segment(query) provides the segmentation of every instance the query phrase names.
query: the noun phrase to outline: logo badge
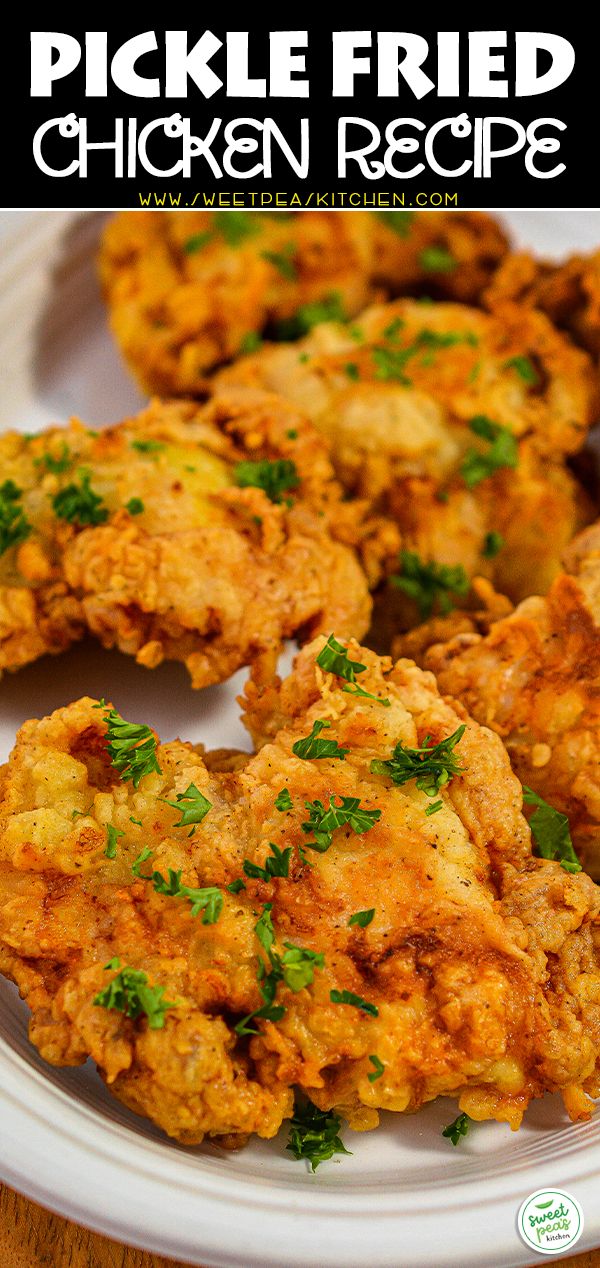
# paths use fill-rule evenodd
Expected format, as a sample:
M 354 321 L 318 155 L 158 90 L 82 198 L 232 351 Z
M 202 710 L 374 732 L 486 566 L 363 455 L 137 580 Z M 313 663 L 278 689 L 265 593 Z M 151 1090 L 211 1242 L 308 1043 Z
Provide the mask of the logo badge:
M 548 1255 L 559 1254 L 576 1243 L 583 1232 L 584 1220 L 582 1208 L 575 1198 L 564 1191 L 552 1188 L 538 1190 L 525 1199 L 519 1210 L 517 1223 L 519 1234 L 527 1246 L 538 1253 Z

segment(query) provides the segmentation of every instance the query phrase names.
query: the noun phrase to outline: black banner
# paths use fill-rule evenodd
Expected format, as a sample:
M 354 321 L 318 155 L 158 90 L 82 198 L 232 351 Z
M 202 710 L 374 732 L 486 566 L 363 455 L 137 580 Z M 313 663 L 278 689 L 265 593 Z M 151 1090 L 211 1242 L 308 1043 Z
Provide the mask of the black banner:
M 6 76 L 5 206 L 45 207 L 430 207 L 582 207 L 598 205 L 596 165 L 590 165 L 591 122 L 596 113 L 592 39 L 583 26 L 558 32 L 419 29 L 411 32 L 315 27 L 274 31 L 262 26 L 231 33 L 220 27 L 173 30 L 127 25 L 91 32 L 58 25 L 54 32 L 14 28 L 6 53 L 12 74 Z

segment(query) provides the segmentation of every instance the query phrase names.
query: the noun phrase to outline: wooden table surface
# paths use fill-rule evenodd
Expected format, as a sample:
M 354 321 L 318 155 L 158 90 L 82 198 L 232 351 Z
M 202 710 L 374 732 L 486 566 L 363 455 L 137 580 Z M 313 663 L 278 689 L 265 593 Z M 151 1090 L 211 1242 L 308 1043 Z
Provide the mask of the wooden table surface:
M 127 1247 L 78 1226 L 44 1210 L 7 1187 L 0 1185 L 0 1268 L 186 1268 L 181 1262 Z M 571 1268 L 600 1268 L 600 1249 L 558 1261 L 559 1265 Z M 553 1262 L 546 1257 L 545 1262 Z

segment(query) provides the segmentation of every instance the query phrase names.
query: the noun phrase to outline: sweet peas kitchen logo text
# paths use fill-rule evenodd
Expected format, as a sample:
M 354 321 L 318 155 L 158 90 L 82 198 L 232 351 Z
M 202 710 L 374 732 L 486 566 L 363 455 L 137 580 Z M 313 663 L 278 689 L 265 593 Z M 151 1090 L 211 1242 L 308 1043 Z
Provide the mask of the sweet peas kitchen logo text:
M 518 1231 L 526 1245 L 539 1253 L 548 1255 L 561 1253 L 577 1241 L 583 1231 L 584 1222 L 582 1208 L 572 1195 L 557 1189 L 544 1189 L 531 1194 L 523 1203 L 519 1211 L 517 1222 Z

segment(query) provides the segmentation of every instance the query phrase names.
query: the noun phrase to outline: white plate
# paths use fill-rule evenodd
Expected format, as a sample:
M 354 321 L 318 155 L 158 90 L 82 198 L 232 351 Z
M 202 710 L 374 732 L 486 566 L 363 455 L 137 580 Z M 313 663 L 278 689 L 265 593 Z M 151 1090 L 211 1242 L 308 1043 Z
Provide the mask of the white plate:
M 45 1066 L 27 1040 L 27 1010 L 11 986 L 0 984 L 0 1178 L 41 1203 L 119 1240 L 192 1262 L 228 1266 L 378 1266 L 505 1268 L 531 1263 L 531 1254 L 519 1239 L 515 1222 L 521 1201 L 536 1189 L 554 1186 L 570 1191 L 583 1206 L 586 1228 L 576 1250 L 600 1243 L 600 1213 L 597 1176 L 600 1169 L 600 1118 L 586 1125 L 569 1125 L 557 1097 L 535 1103 L 518 1135 L 494 1123 L 478 1125 L 456 1150 L 439 1133 L 456 1113 L 453 1101 L 438 1102 L 413 1117 L 385 1115 L 377 1132 L 345 1135 L 353 1154 L 321 1166 L 315 1176 L 285 1153 L 286 1131 L 275 1142 L 257 1142 L 233 1156 L 210 1146 L 189 1150 L 171 1143 L 157 1130 L 122 1107 L 108 1094 L 92 1067 L 62 1071 Z M 69 212 L 0 213 L 0 424 L 31 431 L 76 411 L 93 425 L 111 422 L 142 404 L 111 345 L 94 277 L 93 256 L 101 215 Z M 249 747 L 234 701 L 243 675 L 227 685 L 193 694 L 181 666 L 164 666 L 151 673 L 90 643 L 25 669 L 0 683 L 0 762 L 9 753 L 17 726 L 84 693 L 110 696 L 123 713 L 155 725 L 163 738 L 181 736 L 215 745 Z M 522 244 L 555 256 L 600 243 L 600 211 L 516 211 L 503 214 Z

